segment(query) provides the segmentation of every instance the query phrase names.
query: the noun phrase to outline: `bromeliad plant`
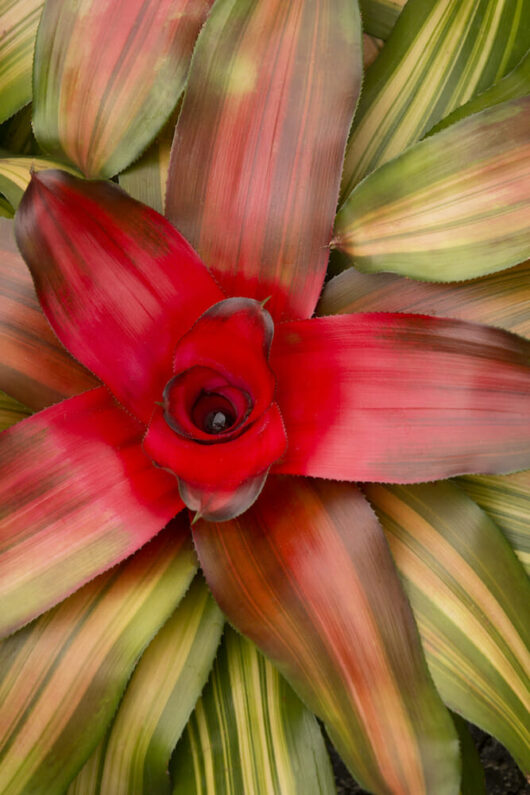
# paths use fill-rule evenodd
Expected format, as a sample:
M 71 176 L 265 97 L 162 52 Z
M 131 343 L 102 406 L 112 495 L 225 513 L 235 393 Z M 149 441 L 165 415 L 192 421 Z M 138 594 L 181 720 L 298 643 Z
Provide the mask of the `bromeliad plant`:
M 316 715 L 356 778 L 371 792 L 416 795 L 481 791 L 480 775 L 462 723 L 444 704 L 500 737 L 523 768 L 527 764 L 528 649 L 526 555 L 530 450 L 530 358 L 527 265 L 518 265 L 528 253 L 528 59 L 523 59 L 527 24 L 523 4 L 506 0 L 410 0 L 366 76 L 351 132 L 361 81 L 361 21 L 355 2 L 303 0 L 112 0 L 46 0 L 34 45 L 41 3 L 13 3 L 4 57 L 6 117 L 30 98 L 19 67 L 33 59 L 33 142 L 20 115 L 3 127 L 4 144 L 35 156 L 7 154 L 0 162 L 0 188 L 4 191 L 0 295 L 5 426 L 38 408 L 2 435 L 1 623 L 6 638 L 0 647 L 1 793 L 204 793 L 308 795 L 335 791 Z M 365 2 L 364 17 L 373 32 L 386 38 L 397 2 Z M 36 303 L 30 278 L 15 243 L 29 268 L 52 335 Z M 324 285 L 330 247 L 337 276 Z M 344 195 L 334 223 L 341 173 Z

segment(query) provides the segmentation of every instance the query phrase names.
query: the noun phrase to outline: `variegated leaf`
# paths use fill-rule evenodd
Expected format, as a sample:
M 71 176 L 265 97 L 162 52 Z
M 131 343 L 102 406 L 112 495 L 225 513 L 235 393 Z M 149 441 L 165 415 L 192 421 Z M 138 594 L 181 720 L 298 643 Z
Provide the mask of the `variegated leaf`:
M 146 645 L 176 607 L 194 574 L 196 566 L 185 521 L 168 528 L 133 558 L 97 578 L 57 607 L 0 644 L 0 699 L 2 703 L 2 728 L 0 738 L 0 790 L 3 795 L 19 795 L 23 792 L 38 795 L 61 795 L 73 776 L 98 743 L 110 721 L 137 660 Z
M 0 192 L 4 194 L 14 208 L 17 208 L 30 181 L 32 172 L 59 168 L 80 177 L 80 172 L 73 167 L 65 166 L 62 162 L 43 157 L 34 157 L 20 156 L 18 157 L 6 157 L 0 158 Z
M 337 216 L 335 238 L 332 244 L 348 255 L 360 271 L 389 271 L 428 281 L 452 281 L 481 276 L 521 262 L 530 255 L 530 144 L 528 133 L 530 122 L 530 96 L 520 99 L 512 99 L 466 118 L 417 144 L 366 178 L 353 192 Z
M 381 55 L 367 73 L 347 150 L 343 179 L 342 195 L 344 200 L 363 177 L 419 139 L 435 124 L 456 108 L 487 88 L 514 68 L 528 49 L 528 31 L 530 24 L 530 5 L 523 0 L 408 0 Z
M 528 711 L 530 707 L 530 624 L 526 607 L 530 602 L 530 586 L 525 573 L 507 541 L 491 519 L 454 484 L 447 482 L 409 487 L 372 485 L 364 487 L 383 525 L 395 560 L 402 575 L 421 635 L 428 664 L 438 690 L 449 707 L 497 737 L 507 748 L 523 769 L 530 770 L 530 727 L 528 723 Z
M 359 2 L 363 23 L 364 30 L 369 34 L 380 38 L 386 40 L 394 26 L 405 4 L 406 0 L 361 0 Z
M 32 87 L 31 83 L 34 43 L 44 0 L 0 0 L 0 122 L 6 119 L 30 101 L 32 94 Z
M 37 139 L 45 151 L 61 155 L 78 166 L 88 176 L 112 176 L 128 166 L 151 142 L 172 112 L 183 88 L 194 43 L 213 0 L 119 0 L 102 4 L 96 0 L 47 0 L 36 43 L 34 86 L 34 126 Z
M 257 650 L 251 642 L 227 628 L 224 646 L 215 664 L 213 674 L 204 694 L 199 701 L 176 752 L 172 770 L 174 781 L 173 795 L 265 795 L 332 795 L 335 791 L 330 765 L 318 724 L 276 670 Z

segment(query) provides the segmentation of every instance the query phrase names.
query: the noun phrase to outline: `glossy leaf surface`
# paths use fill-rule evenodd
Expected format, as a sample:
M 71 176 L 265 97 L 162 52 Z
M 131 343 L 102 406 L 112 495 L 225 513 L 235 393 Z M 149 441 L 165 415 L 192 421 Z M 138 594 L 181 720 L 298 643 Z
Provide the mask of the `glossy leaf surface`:
M 530 420 L 528 409 L 530 394 L 530 343 L 507 332 L 474 324 L 417 315 L 373 313 L 327 317 L 278 325 L 270 362 L 277 377 L 277 400 L 284 420 L 289 444 L 285 457 L 275 467 L 275 471 L 343 480 L 391 482 L 421 482 L 468 472 L 505 473 L 530 466 Z
M 210 8 L 211 0 L 119 0 L 102 6 L 97 0 L 48 0 L 44 11 L 36 45 L 35 66 L 34 126 L 37 138 L 45 151 L 61 155 L 77 165 L 88 177 L 111 176 L 127 167 L 151 142 L 171 113 L 183 88 L 194 42 Z
M 5 393 L 0 390 L 0 431 L 2 431 L 19 421 L 26 418 L 31 413 L 28 408 Z
M 366 75 L 361 99 L 348 145 L 343 178 L 342 195 L 345 200 L 353 188 L 363 177 L 419 139 L 438 121 L 504 76 L 516 66 L 528 48 L 529 9 L 524 0 L 408 0 L 381 55 Z
M 353 485 L 303 479 L 270 478 L 258 502 L 238 520 L 217 525 L 199 522 L 193 526 L 194 540 L 205 576 L 219 605 L 236 628 L 253 640 L 288 679 L 307 705 L 327 724 L 328 732 L 341 755 L 363 787 L 380 792 L 453 794 L 459 781 L 459 761 L 452 725 L 427 675 L 414 624 L 380 528 L 366 501 Z
M 112 717 L 138 658 L 155 633 L 169 617 L 182 597 L 196 569 L 196 560 L 192 550 L 185 520 L 169 528 L 131 560 L 97 578 L 57 607 L 0 645 L 0 695 L 2 699 L 2 726 L 0 752 L 0 789 L 4 795 L 27 792 L 37 795 L 62 795 L 71 778 L 98 743 Z
M 194 252 L 178 232 L 159 214 L 135 201 L 112 183 L 80 181 L 62 171 L 49 171 L 34 176 L 16 216 L 17 242 L 32 272 L 41 304 L 54 330 L 70 352 L 103 380 L 125 406 L 144 422 L 148 423 L 157 400 L 161 400 L 163 389 L 172 374 L 172 354 L 176 343 L 203 311 L 224 297 Z
M 5 120 L 31 100 L 32 92 L 31 80 L 34 42 L 43 5 L 43 0 L 2 0 L 0 7 L 1 30 L 0 37 L 0 122 Z
M 459 478 L 458 484 L 466 493 L 476 503 L 491 516 L 507 537 L 517 556 L 530 576 L 530 471 L 526 470 L 507 476 L 470 476 Z
M 356 102 L 362 70 L 360 21 L 356 4 L 345 0 L 328 5 L 311 0 L 275 1 L 255 4 L 244 0 L 222 0 L 216 3 L 197 43 L 184 102 L 173 142 L 167 194 L 167 215 L 198 252 L 228 295 L 242 295 L 263 300 L 272 295 L 268 308 L 273 316 L 307 317 L 312 314 L 325 274 L 332 221 L 335 212 L 345 141 Z
M 143 655 L 133 675 L 114 721 L 106 749 L 99 792 L 115 795 L 169 794 L 171 790 L 168 769 L 171 754 L 186 724 L 210 672 L 221 635 L 224 619 L 201 577 L 193 584 L 174 614 L 158 633 Z
M 320 315 L 359 312 L 410 312 L 445 317 L 497 326 L 526 337 L 530 337 L 530 260 L 519 265 L 475 280 L 449 284 L 420 282 L 393 274 L 381 273 L 362 273 L 352 267 L 330 280 L 324 290 L 317 310 Z
M 262 656 L 251 642 L 227 628 L 223 646 L 204 694 L 199 701 L 176 752 L 172 771 L 175 784 L 172 795 L 230 795 L 234 793 L 278 795 L 332 795 L 335 791 L 330 765 L 318 724 L 272 665 Z
M 70 397 L 90 389 L 99 383 L 96 378 L 71 357 L 54 335 L 39 305 L 31 275 L 16 246 L 13 221 L 0 218 L 0 345 L 2 353 L 0 364 L 0 387 L 13 397 L 35 410 L 39 410 L 66 397 Z
M 156 534 L 182 507 L 175 478 L 155 468 L 141 450 L 143 427 L 117 406 L 105 388 L 98 388 L 39 413 L 14 426 L 3 433 L 0 490 L 2 513 L 0 558 L 1 634 L 12 631 L 67 596 L 93 577 L 134 552 Z
M 530 208 L 530 145 L 528 139 L 530 120 L 530 97 L 508 101 L 471 116 L 410 148 L 397 158 L 378 169 L 353 191 L 337 217 L 333 245 L 349 256 L 358 269 L 364 271 L 389 271 L 428 281 L 449 281 L 477 277 L 514 265 L 526 259 L 530 252 L 530 233 L 528 223 Z
M 452 483 L 408 487 L 367 486 L 365 490 L 383 524 L 394 558 L 403 577 L 421 635 L 428 664 L 438 690 L 447 705 L 498 738 L 527 772 L 530 764 L 528 723 L 530 654 L 530 626 L 526 608 L 530 598 L 528 579 L 505 538 L 488 516 Z

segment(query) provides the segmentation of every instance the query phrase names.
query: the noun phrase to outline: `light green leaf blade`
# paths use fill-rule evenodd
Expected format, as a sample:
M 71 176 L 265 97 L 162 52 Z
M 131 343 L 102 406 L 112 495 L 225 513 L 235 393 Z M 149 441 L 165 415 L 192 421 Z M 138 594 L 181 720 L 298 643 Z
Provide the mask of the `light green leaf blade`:
M 0 122 L 8 118 L 31 100 L 32 92 L 31 79 L 34 43 L 44 0 L 0 0 Z
M 0 790 L 3 795 L 19 795 L 22 791 L 36 795 L 60 795 L 98 743 L 111 719 L 138 658 L 155 633 L 169 617 L 184 594 L 196 570 L 196 562 L 185 520 L 171 525 L 131 559 L 97 578 L 30 625 L 0 644 L 0 700 L 2 704 L 2 730 L 0 738 Z
M 530 96 L 499 104 L 464 119 L 439 133 L 420 142 L 366 178 L 352 193 L 337 217 L 334 246 L 351 258 L 351 262 L 362 272 L 388 271 L 427 281 L 456 281 L 485 275 L 521 262 L 530 255 L 530 141 L 528 135 L 530 123 Z
M 330 795 L 335 791 L 329 760 L 318 724 L 277 671 L 258 651 L 250 641 L 227 628 L 224 644 L 215 664 L 212 676 L 177 748 L 172 769 L 175 795 L 234 795 L 240 793 L 251 795 Z
M 530 727 L 528 723 L 528 710 L 530 706 L 530 629 L 526 607 L 530 602 L 530 586 L 525 573 L 507 541 L 491 519 L 454 484 L 444 482 L 410 487 L 371 485 L 364 487 L 382 523 L 394 557 L 403 579 L 418 625 L 430 671 L 440 694 L 450 708 L 495 736 L 506 746 L 519 765 L 528 772 L 530 765 Z
M 220 610 L 208 591 L 203 579 L 199 576 L 173 615 L 148 647 L 132 677 L 113 725 L 105 752 L 100 792 L 115 795 L 140 795 L 144 793 L 169 794 L 171 790 L 168 769 L 171 754 L 185 726 L 209 675 L 221 636 L 224 620 Z
M 435 124 L 456 108 L 487 88 L 513 69 L 528 49 L 528 30 L 530 26 L 530 5 L 523 0 L 408 0 L 381 55 L 366 75 L 361 98 L 347 149 L 343 179 L 342 195 L 345 200 L 355 185 L 367 174 L 417 141 Z
M 458 483 L 470 497 L 485 511 L 491 516 L 507 537 L 520 561 L 530 576 L 530 470 L 525 471 L 505 476 L 466 476 L 458 479 Z
M 21 403 L 0 390 L 0 431 L 4 430 L 20 420 L 30 415 L 31 411 Z
M 49 169 L 61 169 L 77 176 L 82 176 L 76 168 L 66 165 L 60 161 L 44 157 L 20 156 L 22 157 L 6 157 L 0 158 L 0 191 L 16 210 L 30 181 L 32 171 L 39 171 Z
M 108 734 L 99 744 L 90 756 L 71 783 L 65 795 L 98 795 L 100 792 L 100 787 L 102 774 L 102 770 L 105 758 L 105 751 L 108 738 Z
M 386 40 L 395 24 L 405 4 L 406 0 L 360 0 L 359 4 L 363 23 L 363 29 L 370 35 Z

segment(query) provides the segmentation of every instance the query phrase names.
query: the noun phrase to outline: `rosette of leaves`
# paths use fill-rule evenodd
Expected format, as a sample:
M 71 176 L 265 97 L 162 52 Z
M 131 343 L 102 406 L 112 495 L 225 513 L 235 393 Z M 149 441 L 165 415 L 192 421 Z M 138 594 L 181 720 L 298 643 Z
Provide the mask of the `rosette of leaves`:
M 248 795 L 332 793 L 335 787 L 316 714 L 354 776 L 370 792 L 420 795 L 483 791 L 479 769 L 459 714 L 496 736 L 528 772 L 528 539 L 530 443 L 529 190 L 528 6 L 520 0 L 372 0 L 325 3 L 314 0 L 111 0 L 15 0 L 2 6 L 0 336 L 1 501 L 0 790 L 4 793 L 196 793 Z

